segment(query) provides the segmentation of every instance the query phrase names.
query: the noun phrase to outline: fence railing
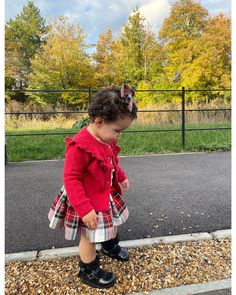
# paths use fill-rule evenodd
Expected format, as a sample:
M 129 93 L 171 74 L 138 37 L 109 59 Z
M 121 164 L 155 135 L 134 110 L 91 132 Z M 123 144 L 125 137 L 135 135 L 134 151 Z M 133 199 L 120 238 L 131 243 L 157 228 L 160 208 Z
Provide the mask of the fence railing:
M 181 129 L 163 129 L 141 130 L 127 130 L 123 133 L 148 132 L 181 132 L 182 136 L 182 146 L 185 147 L 185 133 L 191 131 L 223 130 L 228 130 L 232 128 L 230 127 L 201 128 L 186 128 L 186 112 L 209 112 L 216 111 L 214 112 L 223 111 L 227 111 L 231 112 L 231 108 L 190 109 L 186 109 L 186 93 L 191 92 L 214 92 L 216 91 L 231 92 L 231 89 L 204 89 L 198 90 L 190 89 L 186 89 L 183 87 L 179 90 L 170 89 L 152 90 L 136 90 L 136 92 L 158 92 L 156 93 L 173 92 L 178 93 L 181 97 L 181 109 L 155 110 L 138 110 L 138 113 L 152 113 L 150 112 L 161 113 L 177 112 L 181 113 Z M 10 92 L 21 93 L 31 93 L 35 92 L 56 93 L 61 93 L 65 92 L 72 93 L 88 93 L 88 98 L 89 100 L 92 94 L 98 91 L 90 88 L 86 89 L 80 90 L 13 90 Z M 41 115 L 70 114 L 87 114 L 87 111 L 62 111 L 58 112 L 5 112 L 5 115 L 11 115 L 9 116 L 20 115 Z M 72 134 L 76 134 L 76 132 L 57 132 L 53 133 L 29 133 L 13 134 L 5 133 L 5 137 L 20 136 L 50 136 Z M 5 163 L 7 163 L 7 147 L 5 144 Z

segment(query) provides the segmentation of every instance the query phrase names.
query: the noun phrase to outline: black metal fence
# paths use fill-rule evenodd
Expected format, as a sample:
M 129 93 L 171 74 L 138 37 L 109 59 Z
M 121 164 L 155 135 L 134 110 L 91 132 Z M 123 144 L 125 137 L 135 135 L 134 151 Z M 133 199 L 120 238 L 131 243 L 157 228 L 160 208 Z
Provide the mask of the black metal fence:
M 139 113 L 146 113 L 144 112 L 153 113 L 151 112 L 159 113 L 163 112 L 167 113 L 172 112 L 177 112 L 181 113 L 181 129 L 164 129 L 142 130 L 127 130 L 123 133 L 133 132 L 131 133 L 140 132 L 181 132 L 182 136 L 182 146 L 185 147 L 185 136 L 186 132 L 195 131 L 218 130 L 228 130 L 232 128 L 230 127 L 202 128 L 186 128 L 186 116 L 187 112 L 212 112 L 227 111 L 231 112 L 231 108 L 221 108 L 199 109 L 186 109 L 186 93 L 191 92 L 231 92 L 231 89 L 206 89 L 200 90 L 186 89 L 183 86 L 181 90 L 162 89 L 160 90 L 136 90 L 136 92 L 152 92 L 161 93 L 170 92 L 177 93 L 181 98 L 181 109 L 155 110 L 138 110 Z M 97 91 L 90 88 L 82 90 L 15 90 L 10 92 L 23 93 L 43 92 L 48 93 L 61 93 L 65 92 L 70 93 L 88 93 L 88 99 L 90 99 L 91 95 Z M 10 116 L 19 115 L 45 115 L 66 114 L 87 114 L 87 111 L 62 111 L 60 112 L 7 112 L 4 114 Z M 32 133 L 12 134 L 6 133 L 5 135 L 6 137 L 19 136 L 45 136 L 43 135 L 51 136 L 67 134 L 74 134 L 77 132 L 57 132 L 55 133 Z M 7 151 L 5 150 L 6 162 L 7 164 Z M 5 145 L 5 149 L 7 148 Z

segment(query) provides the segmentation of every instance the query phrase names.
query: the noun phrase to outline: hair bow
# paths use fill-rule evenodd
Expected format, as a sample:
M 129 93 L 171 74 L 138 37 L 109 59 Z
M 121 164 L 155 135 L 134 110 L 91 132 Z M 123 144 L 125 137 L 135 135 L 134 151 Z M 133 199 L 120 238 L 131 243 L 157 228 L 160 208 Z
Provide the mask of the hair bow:
M 133 106 L 134 103 L 135 105 L 134 98 L 135 92 L 135 88 L 131 86 L 130 88 L 125 82 L 124 82 L 121 87 L 120 94 L 121 98 L 126 102 L 128 106 L 128 110 L 131 112 L 132 112 Z

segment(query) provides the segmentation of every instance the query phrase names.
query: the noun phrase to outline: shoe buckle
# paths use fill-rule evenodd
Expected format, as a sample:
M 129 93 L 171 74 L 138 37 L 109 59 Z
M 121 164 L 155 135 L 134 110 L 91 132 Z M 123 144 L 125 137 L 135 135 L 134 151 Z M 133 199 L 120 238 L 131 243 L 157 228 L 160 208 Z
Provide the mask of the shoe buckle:
M 88 275 L 88 277 L 90 280 L 94 278 L 96 276 L 92 273 Z

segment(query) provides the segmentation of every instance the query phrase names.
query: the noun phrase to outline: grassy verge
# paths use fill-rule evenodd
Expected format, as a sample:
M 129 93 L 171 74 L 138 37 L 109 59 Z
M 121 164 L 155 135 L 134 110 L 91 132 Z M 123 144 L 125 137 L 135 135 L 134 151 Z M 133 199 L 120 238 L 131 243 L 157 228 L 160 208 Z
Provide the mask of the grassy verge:
M 128 132 L 124 132 L 119 143 L 122 149 L 122 155 L 133 155 L 159 153 L 179 152 L 188 151 L 215 151 L 219 150 L 223 151 L 231 149 L 231 130 L 210 130 L 208 131 L 186 131 L 185 140 L 185 147 L 182 146 L 182 136 L 181 131 L 175 132 L 140 132 L 134 133 Z M 8 161 L 42 160 L 51 159 L 64 159 L 65 141 L 65 137 L 72 137 L 71 132 L 78 132 L 78 129 L 63 129 L 58 129 L 26 131 L 22 130 L 15 132 L 6 132 L 9 134 L 47 133 L 68 132 L 68 135 L 57 135 L 19 136 L 7 136 L 6 141 L 7 147 Z M 137 130 L 172 129 L 170 130 L 181 129 L 181 126 L 177 125 L 164 125 L 160 126 L 132 126 L 131 130 Z M 231 127 L 228 123 L 222 124 L 219 123 L 215 124 L 203 124 L 199 125 L 195 124 L 188 124 L 185 128 L 204 128 Z

